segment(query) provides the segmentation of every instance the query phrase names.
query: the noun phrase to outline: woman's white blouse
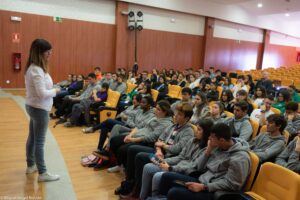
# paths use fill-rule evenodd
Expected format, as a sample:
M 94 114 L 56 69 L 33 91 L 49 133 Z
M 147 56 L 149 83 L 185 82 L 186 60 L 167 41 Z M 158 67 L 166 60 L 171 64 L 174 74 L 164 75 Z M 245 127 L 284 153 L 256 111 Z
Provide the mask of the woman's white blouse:
M 53 87 L 53 82 L 51 76 L 47 73 L 44 72 L 42 68 L 37 66 L 33 64 L 31 64 L 27 71 L 25 75 L 26 99 L 26 105 L 33 106 L 31 107 L 42 109 L 48 111 L 50 111 L 52 107 L 53 103 L 53 97 L 56 96 L 56 91 Z

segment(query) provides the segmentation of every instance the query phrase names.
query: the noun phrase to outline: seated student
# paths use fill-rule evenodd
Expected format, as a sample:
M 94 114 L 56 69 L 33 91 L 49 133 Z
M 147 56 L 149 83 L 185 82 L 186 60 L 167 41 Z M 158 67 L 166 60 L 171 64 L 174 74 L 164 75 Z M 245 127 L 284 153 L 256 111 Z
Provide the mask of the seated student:
M 276 101 L 272 106 L 273 107 L 278 109 L 282 112 L 280 113 L 285 113 L 285 106 L 290 100 L 291 99 L 290 94 L 287 89 L 281 89 L 278 93 Z
M 219 191 L 240 191 L 246 181 L 251 169 L 251 160 L 248 152 L 249 148 L 248 143 L 238 138 L 232 138 L 230 127 L 223 123 L 213 125 L 207 148 L 200 156 L 197 161 L 198 165 L 197 170 L 203 173 L 197 178 L 196 178 L 172 172 L 167 172 L 162 175 L 159 187 L 159 194 L 165 196 L 169 199 L 176 200 L 188 199 L 189 200 L 214 200 L 214 192 Z M 185 187 L 183 187 L 175 182 L 178 181 L 182 181 Z
M 208 119 L 202 119 L 197 124 L 197 131 L 194 131 L 194 136 L 187 144 L 180 153 L 179 155 L 161 160 L 161 163 L 149 163 L 144 166 L 143 170 L 142 181 L 142 185 L 140 195 L 140 199 L 146 199 L 148 195 L 149 197 L 151 190 L 154 197 L 158 189 L 158 183 L 160 182 L 160 178 L 164 172 L 170 171 L 174 172 L 181 173 L 188 175 L 197 170 L 196 169 L 197 164 L 195 161 L 204 150 L 207 145 L 208 140 L 211 130 L 212 125 L 213 127 L 213 121 Z M 152 184 L 152 190 L 150 189 Z
M 282 166 L 287 168 L 299 174 L 300 174 L 300 133 L 298 130 L 298 138 L 297 140 L 295 139 L 289 143 L 289 145 L 285 148 L 283 152 L 282 151 L 276 159 L 275 163 Z
M 223 89 L 223 91 L 227 90 L 231 90 L 234 86 L 231 82 L 231 78 L 229 77 L 223 77 L 223 82 L 221 86 Z
M 178 85 L 178 81 L 177 74 L 173 74 L 170 81 L 169 82 L 170 85 Z
M 68 74 L 67 79 L 59 82 L 58 83 L 54 85 L 54 87 L 58 87 L 62 89 L 68 87 L 72 82 L 73 74 Z
M 214 124 L 223 122 L 225 121 L 227 117 L 225 113 L 224 112 L 224 107 L 222 103 L 218 101 L 219 102 L 215 102 L 212 104 L 211 111 L 211 115 L 209 119 L 213 120 Z
M 186 82 L 187 82 L 183 74 L 181 73 L 178 74 L 178 80 L 177 78 L 178 84 L 176 84 L 183 88 L 186 87 Z
M 140 129 L 145 127 L 151 121 L 154 116 L 152 105 L 153 105 L 153 101 L 152 97 L 147 96 L 143 97 L 140 103 L 140 109 L 137 111 L 135 116 L 133 116 L 133 124 L 129 126 L 116 123 L 111 130 L 111 134 L 110 135 L 108 144 L 104 149 L 99 152 L 93 152 L 97 155 L 101 155 L 103 157 L 110 157 L 110 150 L 112 141 L 111 139 L 116 136 L 126 134 L 136 128 Z M 107 135 L 107 133 L 104 134 Z
M 263 86 L 259 85 L 260 86 L 256 87 L 254 94 L 253 101 L 254 99 L 254 102 L 258 107 L 259 108 L 264 105 L 264 100 L 266 97 L 266 90 Z
M 282 134 L 286 126 L 286 121 L 283 116 L 282 116 L 278 114 L 271 114 L 267 119 L 268 123 L 267 124 L 267 133 L 261 133 L 251 141 L 249 142 L 250 148 L 259 158 L 261 163 L 268 161 L 269 161 L 274 158 L 281 153 L 285 146 L 285 138 Z
M 201 119 L 210 117 L 211 114 L 210 109 L 208 105 L 207 99 L 205 94 L 201 92 L 198 92 L 195 96 L 194 106 L 193 111 L 194 113 L 192 117 L 190 122 L 193 124 L 195 124 Z
M 286 129 L 289 133 L 290 135 L 290 139 L 292 139 L 296 136 L 298 131 L 300 128 L 300 116 L 298 113 L 298 103 L 296 102 L 288 102 L 285 107 L 285 117 L 287 120 L 287 124 Z
M 241 101 L 234 104 L 234 117 L 230 118 L 228 118 L 223 122 L 226 123 L 231 128 L 232 136 L 234 137 L 238 137 L 244 139 L 245 141 L 249 141 L 251 138 L 251 137 L 253 130 L 249 119 L 250 119 L 248 115 L 247 114 L 248 106 L 247 102 L 243 101 Z
M 134 104 L 130 106 L 125 110 L 116 116 L 116 119 L 108 119 L 103 122 L 87 128 L 82 129 L 83 134 L 84 133 L 92 133 L 97 130 L 101 128 L 99 142 L 99 143 L 98 147 L 102 147 L 97 150 L 102 150 L 103 145 L 106 139 L 107 135 L 111 130 L 115 124 L 119 124 L 124 125 L 130 127 L 134 127 L 135 125 L 133 119 L 134 121 L 134 116 L 136 115 L 138 110 L 140 109 L 139 105 L 142 98 L 141 94 L 137 94 L 133 97 L 132 104 Z M 102 145 L 99 144 L 101 143 Z
M 159 92 L 157 100 L 158 101 L 164 98 L 164 96 L 165 98 L 168 92 L 168 85 L 167 85 L 165 76 L 160 76 L 159 79 L 160 80 L 156 83 L 152 85 L 153 89 L 157 90 Z
M 193 90 L 196 88 L 199 88 L 199 80 L 196 79 L 194 74 L 190 74 L 189 77 L 189 82 L 190 80 L 189 87 L 192 91 Z
M 96 109 L 100 106 L 102 105 L 104 106 L 107 99 L 107 95 L 108 87 L 109 87 L 107 83 L 103 83 L 99 91 L 94 90 L 90 98 L 84 99 L 79 102 L 81 103 L 74 104 L 72 108 L 72 112 L 70 117 L 70 121 L 64 123 L 64 126 L 67 127 L 72 127 L 78 124 L 79 120 L 81 114 L 84 113 L 84 115 L 85 123 L 89 126 L 91 122 L 90 121 L 90 110 L 91 108 L 95 110 Z
M 165 129 L 173 124 L 172 119 L 173 112 L 171 111 L 169 102 L 165 100 L 162 100 L 157 103 L 155 111 L 155 116 L 142 128 L 133 128 L 130 132 L 120 135 L 112 137 L 110 141 L 111 146 L 110 148 L 111 150 L 117 158 L 117 167 L 112 167 L 107 170 L 110 172 L 115 172 L 120 170 L 122 165 L 126 167 L 127 161 L 127 151 L 130 146 L 137 144 L 148 146 L 153 145 L 154 143 Z
M 274 113 L 271 109 L 274 99 L 275 98 L 271 95 L 268 95 L 264 100 L 264 106 L 263 104 L 260 108 L 254 109 L 250 116 L 251 119 L 256 121 L 258 122 L 260 126 L 266 125 L 266 121 L 267 117 Z
M 95 67 L 94 70 L 94 72 L 96 76 L 97 81 L 100 81 L 102 78 L 101 68 L 99 67 Z
M 120 93 L 121 95 L 125 95 L 126 94 L 127 86 L 125 82 L 124 83 L 124 79 L 125 77 L 121 75 L 118 75 L 117 78 L 117 80 L 112 83 L 110 88 L 114 91 L 116 91 Z
M 177 101 L 171 105 L 171 108 L 174 113 L 176 110 L 177 105 L 181 103 L 188 103 L 192 105 L 193 104 L 192 101 L 192 90 L 190 88 L 186 87 L 182 89 L 181 95 L 182 99 L 178 101 Z
M 294 85 L 290 85 L 288 88 L 288 92 L 289 92 L 291 97 L 291 101 L 293 101 L 299 103 L 300 103 L 300 97 L 296 91 L 296 87 Z
M 238 91 L 243 90 L 247 92 L 248 92 L 248 89 L 245 83 L 245 76 L 243 75 L 239 75 L 237 78 L 237 83 L 231 90 L 233 94 L 234 98 L 236 98 L 237 94 Z
M 206 91 L 205 94 L 206 92 L 207 101 L 209 102 L 214 101 L 218 101 L 219 97 L 219 92 L 217 90 L 217 85 L 214 83 L 210 83 L 212 84 L 206 84 L 205 89 L 206 87 Z
M 116 189 L 115 194 L 126 195 L 133 191 L 133 195 L 138 195 L 141 184 L 142 173 L 144 165 L 151 162 L 148 156 L 153 153 L 161 159 L 175 156 L 179 154 L 182 150 L 186 144 L 193 136 L 193 130 L 190 123 L 189 124 L 190 119 L 193 114 L 192 106 L 188 103 L 181 103 L 176 106 L 175 119 L 176 123 L 173 125 L 165 129 L 165 131 L 160 135 L 158 139 L 155 143 L 155 147 L 149 147 L 140 145 L 136 145 L 130 146 L 127 152 L 126 178 L 126 180 L 122 182 L 120 187 Z M 135 188 L 133 187 L 135 184 Z
M 239 90 L 236 95 L 236 98 L 230 103 L 234 103 L 233 104 L 240 101 L 244 101 L 247 102 L 248 106 L 248 108 L 247 112 L 248 116 L 250 116 L 253 110 L 253 106 L 250 99 L 248 97 L 248 93 L 244 90 Z
M 101 80 L 98 80 L 98 83 L 101 87 L 103 83 L 107 83 L 109 86 L 110 88 L 113 82 L 114 81 L 112 77 L 112 73 L 111 72 L 107 72 L 107 74 L 106 72 L 104 78 L 103 76 Z
M 227 112 L 232 112 L 233 114 L 234 103 L 232 103 L 233 98 L 234 100 L 231 90 L 223 90 L 222 93 L 220 100 L 220 101 L 224 106 L 224 110 L 229 111 Z
M 88 76 L 88 81 L 89 83 L 87 87 L 81 95 L 79 96 L 72 95 L 68 96 L 65 97 L 61 106 L 56 110 L 55 115 L 56 117 L 67 116 L 72 112 L 72 108 L 74 104 L 78 103 L 82 100 L 84 99 L 88 99 L 91 95 L 93 91 L 93 90 L 97 90 L 100 86 L 97 83 L 96 77 L 94 73 L 90 73 Z

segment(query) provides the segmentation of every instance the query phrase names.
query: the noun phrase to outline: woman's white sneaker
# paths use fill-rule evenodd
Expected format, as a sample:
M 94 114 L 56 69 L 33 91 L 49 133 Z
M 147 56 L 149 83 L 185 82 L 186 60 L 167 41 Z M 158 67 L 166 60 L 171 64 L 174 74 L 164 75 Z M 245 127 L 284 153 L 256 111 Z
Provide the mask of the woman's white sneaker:
M 39 174 L 38 178 L 38 182 L 42 182 L 55 181 L 59 180 L 60 176 L 58 175 L 53 175 L 47 172 L 46 172 L 42 174 Z
M 38 166 L 34 165 L 30 167 L 27 167 L 26 172 L 26 174 L 31 174 L 38 171 L 37 167 Z

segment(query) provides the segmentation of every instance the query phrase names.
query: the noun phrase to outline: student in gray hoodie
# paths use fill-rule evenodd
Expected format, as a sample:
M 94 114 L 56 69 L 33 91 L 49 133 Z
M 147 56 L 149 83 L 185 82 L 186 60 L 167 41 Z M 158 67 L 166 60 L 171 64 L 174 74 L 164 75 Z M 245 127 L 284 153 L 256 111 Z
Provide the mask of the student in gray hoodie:
M 298 139 L 295 139 L 289 143 L 289 145 L 285 148 L 283 152 L 281 152 L 277 158 L 275 163 L 282 166 L 287 168 L 299 174 L 300 174 L 300 136 L 300 132 L 298 132 Z
M 173 125 L 165 129 L 165 131 L 160 135 L 158 139 L 155 143 L 155 147 L 149 147 L 137 145 L 130 146 L 127 152 L 127 158 L 126 177 L 126 181 L 122 182 L 121 187 L 117 189 L 117 194 L 124 195 L 129 194 L 132 190 L 134 196 L 138 196 L 141 185 L 141 181 L 143 170 L 144 165 L 151 162 L 148 156 L 153 153 L 158 157 L 162 159 L 178 155 L 186 145 L 187 143 L 194 135 L 192 127 L 189 121 L 193 114 L 193 110 L 192 106 L 188 103 L 177 104 L 175 115 L 176 124 Z M 132 183 L 135 183 L 135 189 L 133 190 L 133 185 Z
M 109 172 L 114 172 L 119 170 L 121 165 L 126 167 L 127 161 L 127 151 L 130 146 L 137 144 L 148 146 L 153 145 L 160 135 L 165 129 L 173 124 L 172 119 L 173 113 L 171 110 L 169 102 L 165 100 L 162 100 L 157 103 L 155 111 L 155 117 L 152 118 L 147 125 L 142 128 L 134 128 L 129 132 L 119 136 L 115 136 L 112 140 L 116 139 L 120 141 L 120 146 L 116 152 L 117 162 L 118 166 L 113 167 L 108 169 Z
M 290 140 L 291 140 L 296 136 L 298 131 L 300 128 L 300 116 L 298 113 L 298 103 L 296 102 L 288 102 L 285 107 L 286 113 L 285 111 L 285 116 L 287 120 L 287 125 L 285 129 L 289 132 L 290 136 Z
M 190 88 L 186 87 L 184 88 L 183 88 L 181 92 L 182 100 L 179 100 L 172 104 L 171 107 L 172 111 L 175 112 L 176 110 L 177 105 L 179 105 L 181 103 L 188 103 L 192 105 L 193 105 L 192 98 L 192 90 Z
M 232 133 L 232 137 L 238 137 L 245 140 L 245 141 L 249 141 L 251 138 L 251 137 L 253 130 L 250 121 L 250 119 L 247 113 L 248 107 L 248 103 L 244 101 L 240 101 L 234 104 L 234 117 L 226 119 L 224 122 L 225 123 L 231 128 Z
M 250 148 L 259 158 L 261 163 L 268 161 L 269 161 L 274 158 L 281 153 L 285 146 L 285 138 L 282 134 L 285 128 L 287 123 L 284 117 L 278 114 L 271 114 L 267 119 L 268 123 L 267 124 L 267 133 L 261 133 L 251 141 L 249 142 L 250 146 Z
M 207 148 L 200 156 L 198 159 L 198 170 L 203 173 L 198 178 L 196 178 L 171 172 L 164 173 L 162 176 L 159 188 L 159 195 L 167 195 L 167 199 L 178 200 L 187 199 L 191 200 L 195 199 L 200 200 L 208 200 L 213 199 L 214 192 L 219 191 L 237 191 L 241 190 L 251 170 L 251 162 L 249 154 L 249 147 L 247 142 L 238 138 L 231 138 L 231 130 L 229 126 L 223 123 L 218 123 L 213 126 Z M 176 181 L 183 181 L 184 187 L 176 183 Z
M 180 173 L 188 175 L 195 171 L 196 171 L 197 164 L 195 161 L 204 150 L 207 145 L 208 140 L 211 130 L 212 125 L 213 127 L 213 121 L 208 119 L 202 119 L 197 124 L 197 131 L 194 130 L 194 138 L 191 139 L 180 153 L 180 154 L 174 157 L 170 157 L 163 160 L 161 164 L 153 163 L 149 163 L 144 166 L 142 178 L 142 185 L 140 195 L 140 199 L 146 199 L 149 194 L 150 196 L 151 188 L 151 182 L 152 184 L 152 195 L 155 196 L 158 190 L 159 183 L 161 177 L 164 172 L 171 171 Z

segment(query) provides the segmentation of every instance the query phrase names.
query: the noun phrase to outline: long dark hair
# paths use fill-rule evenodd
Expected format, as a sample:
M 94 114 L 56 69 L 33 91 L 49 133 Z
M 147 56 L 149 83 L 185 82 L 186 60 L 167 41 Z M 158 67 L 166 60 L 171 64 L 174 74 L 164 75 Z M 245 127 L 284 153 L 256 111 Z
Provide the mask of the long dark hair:
M 49 72 L 48 71 L 48 61 L 44 59 L 43 54 L 47 51 L 51 50 L 52 48 L 51 44 L 47 41 L 43 39 L 36 39 L 32 42 L 29 55 L 25 69 L 25 74 L 31 64 L 35 64 L 37 66 L 42 68 L 45 73 Z
M 206 106 L 207 106 L 208 103 L 207 98 L 205 94 L 205 93 L 199 91 L 196 95 L 200 97 L 202 102 L 201 104 L 196 107 L 197 108 L 196 113 L 197 116 L 200 116 L 202 109 Z
M 201 149 L 207 146 L 208 141 L 211 131 L 211 129 L 214 123 L 213 122 L 211 119 L 201 119 L 196 125 L 201 127 L 203 131 L 203 135 L 200 143 L 200 147 Z

